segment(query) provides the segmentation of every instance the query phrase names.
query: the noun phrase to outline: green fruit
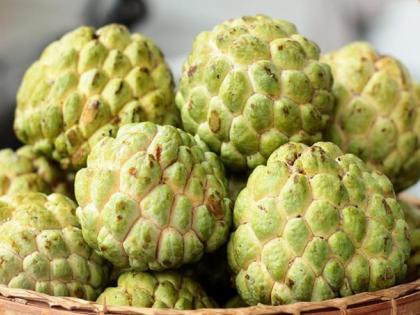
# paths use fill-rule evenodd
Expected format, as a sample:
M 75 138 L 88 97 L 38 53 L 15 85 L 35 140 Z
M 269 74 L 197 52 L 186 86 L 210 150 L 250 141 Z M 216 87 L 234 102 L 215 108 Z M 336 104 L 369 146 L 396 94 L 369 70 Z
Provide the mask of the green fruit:
M 172 75 L 161 52 L 152 40 L 138 33 L 131 34 L 125 26 L 112 23 L 97 30 L 85 26 L 68 33 L 47 47 L 36 62 L 29 68 L 24 77 L 18 93 L 15 126 L 16 133 L 19 139 L 27 144 L 32 144 L 36 150 L 59 161 L 64 168 L 79 169 L 85 166 L 87 156 L 92 146 L 105 136 L 115 136 L 119 127 L 128 123 L 144 121 L 151 121 L 162 124 L 175 124 L 178 119 L 178 112 L 175 106 Z
M 150 308 L 166 308 L 182 310 L 217 307 L 215 303 L 210 297 L 209 298 L 199 284 L 190 278 L 175 272 L 167 272 L 128 272 L 121 275 L 118 280 L 118 286 L 106 289 L 99 297 L 97 303 L 105 305 L 145 307 Z
M 76 216 L 76 206 L 73 201 L 62 195 L 58 194 L 47 195 L 32 192 L 8 197 L 3 197 L 0 201 L 0 260 L 0 283 L 12 288 L 19 288 L 31 290 L 56 296 L 69 296 L 93 300 L 102 292 L 107 280 L 108 266 L 85 242 Z
M 0 150 L 0 196 L 31 191 L 49 194 L 53 192 L 62 193 L 68 196 L 72 196 L 73 185 L 66 179 L 66 175 L 62 172 L 58 166 L 44 157 L 36 153 L 32 146 L 24 146 L 15 152 L 10 149 L 6 149 Z
M 235 203 L 234 222 L 236 230 L 232 235 L 228 245 L 228 261 L 236 276 L 236 286 L 241 297 L 251 306 L 259 303 L 276 305 L 292 303 L 298 301 L 316 301 L 368 291 L 373 291 L 393 286 L 405 278 L 410 248 L 407 224 L 402 210 L 395 197 L 392 185 L 386 176 L 369 170 L 363 161 L 351 154 L 343 154 L 337 146 L 328 142 L 319 142 L 310 147 L 297 143 L 290 143 L 282 146 L 271 155 L 266 166 L 260 166 L 253 171 L 244 190 L 240 193 Z
M 334 142 L 341 147 L 343 151 L 355 154 L 365 161 L 370 167 L 386 174 L 393 183 L 396 191 L 400 191 L 414 184 L 420 177 L 420 99 L 416 101 L 413 85 L 408 71 L 399 61 L 392 57 L 378 54 L 372 46 L 364 42 L 355 42 L 325 56 L 321 59 L 331 66 L 334 78 L 333 90 L 337 100 L 335 121 L 326 133 L 326 138 Z
M 264 164 L 272 152 L 281 145 L 289 141 L 303 142 L 309 144 L 319 141 L 332 113 L 334 101 L 331 93 L 332 79 L 329 66 L 319 62 L 319 49 L 316 44 L 297 33 L 296 27 L 287 21 L 272 19 L 265 16 L 258 15 L 229 20 L 215 27 L 212 31 L 200 33 L 194 42 L 192 52 L 185 63 L 176 100 L 185 130 L 200 137 L 214 152 L 218 153 L 229 168 L 238 171 Z
M 410 232 L 411 253 L 408 262 L 408 278 L 411 280 L 417 280 L 420 276 L 420 209 L 419 207 L 400 200 L 401 207 L 404 211 L 409 228 Z
M 139 271 L 177 268 L 184 264 L 198 261 L 205 252 L 213 252 L 227 241 L 231 222 L 231 203 L 227 196 L 227 186 L 222 164 L 214 153 L 203 151 L 191 135 L 172 126 L 161 126 L 148 122 L 121 127 L 116 138 L 105 137 L 92 150 L 88 158 L 87 167 L 77 173 L 75 183 L 76 198 L 80 206 L 78 213 L 86 241 L 102 255 L 120 269 L 130 267 Z

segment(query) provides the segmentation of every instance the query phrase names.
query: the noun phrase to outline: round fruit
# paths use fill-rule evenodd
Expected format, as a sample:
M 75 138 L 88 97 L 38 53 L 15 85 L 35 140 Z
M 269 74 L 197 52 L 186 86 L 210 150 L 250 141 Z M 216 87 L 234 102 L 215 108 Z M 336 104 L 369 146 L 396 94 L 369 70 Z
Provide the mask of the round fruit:
M 333 91 L 337 100 L 335 122 L 326 133 L 326 138 L 332 141 L 341 147 L 343 151 L 355 154 L 365 161 L 371 168 L 376 169 L 386 174 L 393 183 L 396 191 L 403 190 L 416 182 L 420 177 L 420 99 L 416 101 L 413 84 L 406 68 L 395 58 L 377 53 L 372 46 L 364 42 L 355 42 L 325 56 L 321 59 L 331 66 L 334 78 Z
M 68 196 L 72 196 L 73 185 L 66 179 L 66 175 L 62 172 L 58 166 L 44 157 L 36 153 L 31 146 L 24 146 L 15 152 L 10 149 L 6 149 L 0 150 L 0 196 L 31 191 L 36 192 L 40 192 L 48 194 L 53 192 L 62 193 Z
M 84 236 L 88 243 L 118 268 L 130 267 L 139 271 L 177 268 L 184 264 L 198 261 L 205 252 L 212 252 L 227 241 L 231 220 L 231 203 L 227 196 L 227 185 L 222 165 L 215 153 L 203 151 L 191 135 L 172 126 L 161 126 L 148 122 L 121 127 L 116 138 L 105 137 L 95 146 L 89 156 L 86 168 L 79 171 L 76 176 L 75 187 L 76 198 L 79 203 L 78 215 L 80 219 Z
M 96 31 L 90 27 L 81 27 L 67 34 L 47 47 L 36 62 L 27 70 L 18 93 L 15 126 L 16 133 L 20 140 L 27 144 L 32 144 L 35 149 L 60 162 L 64 168 L 79 169 L 85 165 L 90 148 L 104 136 L 115 136 L 118 128 L 125 124 L 148 120 L 163 124 L 175 124 L 178 119 L 178 113 L 175 105 L 172 76 L 161 52 L 152 40 L 140 34 L 131 34 L 125 26 L 114 24 L 100 28 Z
M 69 296 L 93 300 L 101 293 L 106 283 L 108 274 L 108 266 L 84 241 L 76 215 L 76 206 L 73 201 L 60 194 L 47 195 L 32 192 L 8 197 L 3 197 L 0 201 L 0 255 L 0 283 L 12 288 L 18 288 L 27 289 L 56 296 Z
M 158 308 L 162 309 L 166 308 L 184 310 L 216 307 L 215 302 L 207 295 L 199 284 L 190 278 L 175 272 L 168 271 L 166 272 L 126 272 L 119 277 L 117 287 L 107 288 L 99 297 L 97 302 L 101 304 L 117 306 L 129 306 L 153 308 Z
M 228 247 L 229 263 L 236 275 L 236 286 L 241 297 L 250 305 L 260 303 L 273 305 L 292 303 L 296 301 L 316 301 L 386 288 L 404 280 L 407 268 L 407 261 L 410 251 L 408 228 L 403 212 L 395 196 L 391 182 L 382 174 L 370 171 L 363 161 L 351 154 L 343 154 L 336 145 L 326 142 L 319 142 L 310 147 L 297 143 L 290 143 L 282 146 L 271 155 L 266 166 L 260 166 L 253 171 L 244 190 L 240 193 L 235 204 L 234 219 L 236 230 L 232 235 Z
M 185 130 L 200 137 L 214 152 L 218 153 L 229 168 L 238 171 L 264 164 L 271 153 L 281 145 L 289 141 L 312 143 L 319 141 L 333 111 L 333 97 L 331 93 L 332 79 L 329 67 L 325 64 L 319 62 L 319 46 L 297 33 L 296 26 L 286 21 L 273 19 L 265 16 L 258 15 L 229 20 L 215 27 L 212 31 L 201 33 L 194 42 L 192 52 L 185 63 L 176 100 Z

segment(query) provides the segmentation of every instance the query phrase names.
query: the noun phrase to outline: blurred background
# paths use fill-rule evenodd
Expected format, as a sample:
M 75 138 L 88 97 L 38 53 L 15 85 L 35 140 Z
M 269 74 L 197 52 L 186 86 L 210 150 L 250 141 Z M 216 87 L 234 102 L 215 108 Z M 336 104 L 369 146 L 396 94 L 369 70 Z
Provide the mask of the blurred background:
M 210 29 L 215 25 L 229 18 L 260 13 L 288 20 L 295 23 L 302 34 L 318 43 L 323 52 L 328 52 L 354 40 L 361 39 L 370 41 L 382 54 L 390 54 L 398 58 L 409 68 L 413 78 L 420 80 L 420 2 L 416 0 L 290 0 L 217 0 L 207 1 L 185 0 L 59 0 L 0 0 L 0 147 L 15 147 L 19 145 L 13 135 L 12 126 L 16 92 L 25 69 L 36 59 L 46 45 L 66 32 L 80 25 L 85 24 L 97 27 L 112 22 L 118 22 L 126 25 L 133 31 L 139 31 L 153 38 L 162 49 L 177 79 L 180 74 L 182 64 L 190 50 L 193 39 L 200 31 Z M 410 190 L 420 196 L 420 184 Z

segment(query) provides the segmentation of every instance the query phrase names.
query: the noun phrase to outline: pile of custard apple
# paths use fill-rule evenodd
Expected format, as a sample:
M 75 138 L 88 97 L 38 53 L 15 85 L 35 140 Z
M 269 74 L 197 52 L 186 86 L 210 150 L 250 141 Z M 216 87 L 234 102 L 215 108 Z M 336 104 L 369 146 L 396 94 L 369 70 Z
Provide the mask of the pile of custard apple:
M 318 301 L 386 288 L 420 277 L 420 210 L 398 199 L 396 194 L 416 183 L 420 177 L 420 88 L 400 61 L 376 51 L 368 42 L 355 42 L 329 54 L 321 55 L 317 44 L 298 33 L 294 23 L 258 15 L 229 20 L 197 35 L 176 88 L 171 72 L 158 46 L 149 38 L 116 24 L 100 28 L 80 27 L 50 44 L 24 75 L 18 94 L 14 129 L 24 146 L 16 152 L 10 149 L 0 150 L 0 283 L 10 288 L 22 288 L 52 295 L 82 298 L 106 305 L 185 309 L 244 306 L 261 304 L 276 305 L 305 301 Z

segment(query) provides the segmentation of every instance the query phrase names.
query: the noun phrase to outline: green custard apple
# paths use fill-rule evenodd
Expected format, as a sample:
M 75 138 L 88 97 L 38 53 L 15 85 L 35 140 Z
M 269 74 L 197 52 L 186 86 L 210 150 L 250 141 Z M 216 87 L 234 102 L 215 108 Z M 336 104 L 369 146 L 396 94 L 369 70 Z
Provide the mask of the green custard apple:
M 71 182 L 55 163 L 51 162 L 46 158 L 36 153 L 32 146 L 25 146 L 15 151 L 8 149 L 0 150 L 0 196 L 31 191 L 49 194 L 53 192 L 62 193 L 68 196 L 73 196 L 73 186 Z
M 393 183 L 396 191 L 400 191 L 417 182 L 420 176 L 420 99 L 416 101 L 415 89 L 409 74 L 403 64 L 393 57 L 379 54 L 371 45 L 365 42 L 354 42 L 334 52 L 323 56 L 322 60 L 331 66 L 334 78 L 333 92 L 336 97 L 336 110 L 334 124 L 326 131 L 326 139 L 330 140 L 341 147 L 343 151 L 355 154 L 365 161 L 371 168 L 376 169 L 386 174 Z
M 74 202 L 60 194 L 45 195 L 41 193 L 28 192 L 0 198 L 0 283 L 12 288 L 19 288 L 31 290 L 56 296 L 68 296 L 81 298 L 89 300 L 95 300 L 105 287 L 108 277 L 108 264 L 93 251 L 84 240 L 76 215 L 76 206 Z
M 393 286 L 405 279 L 410 248 L 408 228 L 403 211 L 395 197 L 392 184 L 386 176 L 370 170 L 362 160 L 351 154 L 343 154 L 339 147 L 329 142 L 318 142 L 311 146 L 298 143 L 288 143 L 277 149 L 270 157 L 266 166 L 258 166 L 250 176 L 247 185 L 238 196 L 234 210 L 235 229 L 228 244 L 228 261 L 236 276 L 236 286 L 240 295 L 245 302 L 251 305 L 259 303 L 276 305 L 292 303 L 298 301 L 317 301 L 350 295 L 366 291 L 373 291 Z
M 267 159 L 274 150 L 286 142 L 293 141 L 311 144 L 322 139 L 322 132 L 326 127 L 332 115 L 334 103 L 331 91 L 332 78 L 329 66 L 318 61 L 320 52 L 316 44 L 299 34 L 293 24 L 283 20 L 272 19 L 266 16 L 258 15 L 229 20 L 217 26 L 211 31 L 203 32 L 195 39 L 191 53 L 184 65 L 179 90 L 176 96 L 176 103 L 181 113 L 182 122 L 185 130 L 193 134 L 198 134 L 211 150 L 219 154 L 229 169 L 236 171 L 252 169 L 261 164 L 265 164 Z
M 172 126 L 160 126 L 150 122 L 121 126 L 116 138 L 105 137 L 93 148 L 88 158 L 87 167 L 77 173 L 75 183 L 75 194 L 79 205 L 78 214 L 86 242 L 118 268 L 132 268 L 138 271 L 173 269 L 199 260 L 205 252 L 213 252 L 227 241 L 231 224 L 231 202 L 228 197 L 226 180 L 222 163 L 214 153 L 203 151 L 191 135 Z
M 198 283 L 192 279 L 179 273 L 171 271 L 163 272 L 128 272 L 124 273 L 119 277 L 117 287 L 107 288 L 99 297 L 97 302 L 104 305 L 119 306 L 131 306 L 163 309 L 167 308 L 181 310 L 208 308 L 214 308 L 216 305 L 212 298 L 209 297 Z
M 118 128 L 125 124 L 143 121 L 151 121 L 161 124 L 177 124 L 178 114 L 174 100 L 174 87 L 172 75 L 160 50 L 152 40 L 138 33 L 131 34 L 125 26 L 112 23 L 97 30 L 84 26 L 68 33 L 47 47 L 36 62 L 28 69 L 24 77 L 17 96 L 17 105 L 15 123 L 15 130 L 18 137 L 24 143 L 33 145 L 36 150 L 60 162 L 63 167 L 77 170 L 85 166 L 87 156 L 92 146 L 105 136 L 115 136 Z

